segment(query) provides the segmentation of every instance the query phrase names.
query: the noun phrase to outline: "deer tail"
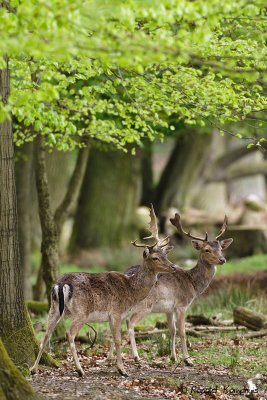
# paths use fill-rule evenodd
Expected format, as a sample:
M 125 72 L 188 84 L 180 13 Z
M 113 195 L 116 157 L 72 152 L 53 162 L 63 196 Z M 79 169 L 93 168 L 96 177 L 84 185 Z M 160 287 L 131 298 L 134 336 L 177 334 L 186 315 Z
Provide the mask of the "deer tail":
M 63 286 L 57 284 L 53 286 L 52 293 L 52 299 L 58 303 L 59 310 L 60 316 L 63 314 L 65 308 L 65 304 L 71 299 L 72 295 L 72 285 L 68 284 L 64 284 Z

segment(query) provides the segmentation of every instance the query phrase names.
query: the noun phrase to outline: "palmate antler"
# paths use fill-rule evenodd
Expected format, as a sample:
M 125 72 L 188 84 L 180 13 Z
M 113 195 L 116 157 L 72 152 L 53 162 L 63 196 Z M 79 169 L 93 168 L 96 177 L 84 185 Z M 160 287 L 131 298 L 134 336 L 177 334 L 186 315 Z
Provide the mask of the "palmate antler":
M 226 215 L 225 216 L 224 221 L 218 236 L 216 236 L 216 240 L 217 240 L 223 235 L 227 228 L 228 224 L 228 219 Z
M 170 218 L 170 222 L 181 232 L 187 236 L 191 238 L 200 241 L 204 241 L 202 242 L 208 241 L 208 236 L 207 231 L 205 237 L 206 238 L 202 238 L 191 235 L 190 231 L 186 232 L 183 228 L 181 222 L 181 216 L 177 213 L 176 213 L 174 218 Z
M 176 213 L 174 218 L 170 218 L 170 222 L 181 232 L 187 236 L 191 238 L 196 240 L 205 242 L 208 241 L 208 235 L 206 231 L 205 238 L 202 238 L 191 235 L 190 231 L 186 232 L 183 228 L 181 222 L 181 216 L 177 213 Z M 216 240 L 217 240 L 223 235 L 227 228 L 228 223 L 228 219 L 226 215 L 225 216 L 224 221 L 218 236 L 216 236 Z
M 155 246 L 160 247 L 164 247 L 168 244 L 170 240 L 168 236 L 166 238 L 162 239 L 159 238 L 157 220 L 154 209 L 152 203 L 151 206 L 149 214 L 150 217 L 149 230 L 151 233 L 151 235 L 147 237 L 143 238 L 144 240 L 151 239 L 156 239 L 156 242 L 152 245 L 137 243 L 137 240 L 130 242 L 136 247 L 147 247 L 151 249 L 155 247 Z

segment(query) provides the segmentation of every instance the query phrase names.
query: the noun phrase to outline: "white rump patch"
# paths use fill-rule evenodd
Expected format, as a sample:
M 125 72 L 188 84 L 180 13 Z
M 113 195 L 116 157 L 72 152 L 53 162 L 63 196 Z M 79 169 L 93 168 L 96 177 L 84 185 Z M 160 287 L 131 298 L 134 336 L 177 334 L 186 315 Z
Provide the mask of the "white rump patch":
M 70 286 L 67 284 L 66 283 L 63 287 L 64 302 L 66 303 L 67 301 L 68 303 L 70 291 Z
M 57 301 L 59 300 L 59 296 L 58 298 L 59 292 L 59 286 L 58 285 L 54 285 L 54 292 L 56 296 Z

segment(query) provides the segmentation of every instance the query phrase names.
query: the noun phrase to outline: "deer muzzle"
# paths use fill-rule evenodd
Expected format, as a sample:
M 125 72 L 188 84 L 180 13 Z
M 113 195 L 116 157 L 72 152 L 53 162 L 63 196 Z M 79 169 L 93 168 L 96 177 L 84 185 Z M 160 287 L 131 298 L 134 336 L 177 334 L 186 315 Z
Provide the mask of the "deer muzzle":
M 222 265 L 226 262 L 226 259 L 224 257 L 220 257 L 219 260 L 219 264 Z

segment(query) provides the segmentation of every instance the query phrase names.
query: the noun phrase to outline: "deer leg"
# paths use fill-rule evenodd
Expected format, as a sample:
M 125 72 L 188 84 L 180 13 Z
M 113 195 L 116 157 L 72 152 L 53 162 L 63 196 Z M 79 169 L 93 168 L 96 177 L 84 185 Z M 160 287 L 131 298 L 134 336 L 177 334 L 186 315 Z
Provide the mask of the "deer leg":
M 189 366 L 193 366 L 193 363 L 189 355 L 187 348 L 186 338 L 185 325 L 185 311 L 180 309 L 178 310 L 177 311 L 177 324 L 178 332 L 181 340 L 183 359 L 185 364 Z
M 107 360 L 110 361 L 114 359 L 114 349 L 115 349 L 113 337 L 110 344 L 109 352 L 108 350 Z
M 45 336 L 40 346 L 40 349 L 38 355 L 34 364 L 32 368 L 30 368 L 30 372 L 31 374 L 35 374 L 37 372 L 39 363 L 43 352 L 46 345 L 49 339 L 57 324 L 61 317 L 59 312 L 58 307 L 54 307 L 52 304 L 52 307 L 49 313 L 48 317 L 48 321 L 47 330 L 45 334 Z
M 170 333 L 171 339 L 170 345 L 171 355 L 171 360 L 177 362 L 176 350 L 175 345 L 176 329 L 176 325 L 174 315 L 175 317 L 174 312 L 167 314 L 167 321 Z
M 116 353 L 117 364 L 117 368 L 120 374 L 124 376 L 128 376 L 125 370 L 122 359 L 121 352 L 121 318 L 119 317 L 115 318 L 111 316 L 110 315 L 109 320 L 110 328 L 112 333 L 115 345 Z
M 66 334 L 69 342 L 70 348 L 74 361 L 76 369 L 79 375 L 79 376 L 83 377 L 85 373 L 84 372 L 79 361 L 75 344 L 75 337 L 78 333 L 84 324 L 84 320 L 82 323 L 79 319 L 79 321 L 73 321 L 73 322 L 69 330 Z
M 145 317 L 145 315 L 149 313 L 151 311 L 149 310 L 141 310 L 143 311 L 133 313 L 129 319 L 127 321 L 127 327 L 130 340 L 131 347 L 133 356 L 135 360 L 135 361 L 139 361 L 140 359 L 137 348 L 136 344 L 135 335 L 134 329 L 137 323 Z

